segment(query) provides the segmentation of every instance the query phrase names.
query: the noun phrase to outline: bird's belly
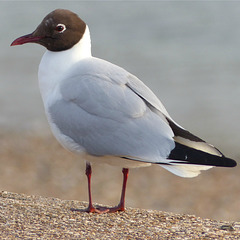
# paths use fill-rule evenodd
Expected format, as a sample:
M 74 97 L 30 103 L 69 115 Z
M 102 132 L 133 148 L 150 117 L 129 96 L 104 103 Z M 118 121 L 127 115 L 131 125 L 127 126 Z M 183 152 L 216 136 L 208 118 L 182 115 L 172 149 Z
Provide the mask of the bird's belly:
M 94 156 L 86 153 L 80 156 L 85 160 L 85 161 L 93 163 L 107 164 L 113 166 L 115 166 L 123 168 L 134 168 L 143 167 L 147 167 L 152 165 L 151 163 L 143 162 L 141 161 L 128 159 L 117 156 L 108 156 L 110 155 L 104 156 Z

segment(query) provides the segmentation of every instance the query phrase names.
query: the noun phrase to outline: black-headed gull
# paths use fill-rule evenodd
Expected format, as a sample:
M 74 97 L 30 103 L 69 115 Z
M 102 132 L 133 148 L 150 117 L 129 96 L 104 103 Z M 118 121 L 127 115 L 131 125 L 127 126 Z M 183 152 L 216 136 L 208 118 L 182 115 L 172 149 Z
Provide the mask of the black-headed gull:
M 86 211 L 99 213 L 108 212 L 123 211 L 125 207 L 125 192 L 129 168 L 142 167 L 156 164 L 181 177 L 195 177 L 203 170 L 207 170 L 213 166 L 230 167 L 236 166 L 236 162 L 226 157 L 217 149 L 184 129 L 172 119 L 160 101 L 148 87 L 136 77 L 122 68 L 104 60 L 92 57 L 90 35 L 88 26 L 73 12 L 61 9 L 57 9 L 46 16 L 34 32 L 16 39 L 11 45 L 20 45 L 26 43 L 39 43 L 48 49 L 42 58 L 39 68 L 39 85 L 48 121 L 54 135 L 61 144 L 69 150 L 80 155 L 86 162 L 86 174 L 88 179 L 89 205 Z M 112 208 L 95 208 L 92 203 L 91 192 L 91 162 L 102 162 L 123 167 L 123 184 L 120 204 Z

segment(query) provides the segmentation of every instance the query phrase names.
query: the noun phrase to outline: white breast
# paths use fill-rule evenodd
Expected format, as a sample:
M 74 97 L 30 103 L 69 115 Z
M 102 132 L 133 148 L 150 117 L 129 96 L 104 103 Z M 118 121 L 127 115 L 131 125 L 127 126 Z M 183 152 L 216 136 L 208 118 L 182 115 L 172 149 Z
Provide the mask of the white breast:
M 85 33 L 80 41 L 74 46 L 71 49 L 59 52 L 46 51 L 42 58 L 39 67 L 38 76 L 39 82 L 39 86 L 42 98 L 44 105 L 45 111 L 49 124 L 54 135 L 63 146 L 68 149 L 74 152 L 82 152 L 83 150 L 80 146 L 75 143 L 68 137 L 62 134 L 61 133 L 58 128 L 53 122 L 49 113 L 49 107 L 62 98 L 62 95 L 60 91 L 60 86 L 61 82 L 68 76 L 68 73 L 73 65 L 78 62 L 85 58 L 91 57 L 91 46 L 90 35 L 88 27 L 86 27 Z

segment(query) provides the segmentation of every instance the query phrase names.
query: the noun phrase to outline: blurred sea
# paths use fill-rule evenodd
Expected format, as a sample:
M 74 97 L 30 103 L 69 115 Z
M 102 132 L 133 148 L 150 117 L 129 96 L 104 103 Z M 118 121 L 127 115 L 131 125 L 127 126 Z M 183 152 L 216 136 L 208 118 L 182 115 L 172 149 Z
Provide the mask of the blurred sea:
M 0 132 L 13 132 L 30 131 L 49 134 L 49 129 L 45 117 L 38 86 L 37 75 L 38 67 L 41 57 L 45 50 L 41 46 L 30 44 L 17 47 L 10 47 L 11 42 L 16 38 L 33 31 L 47 13 L 57 8 L 65 8 L 76 12 L 89 26 L 92 39 L 92 52 L 94 56 L 107 60 L 123 67 L 137 76 L 154 91 L 164 104 L 170 114 L 177 122 L 190 131 L 218 147 L 229 157 L 239 157 L 240 129 L 240 81 L 240 2 L 218 2 L 214 1 L 192 2 L 188 1 L 178 2 L 135 1 L 0 1 L 1 38 L 0 57 Z

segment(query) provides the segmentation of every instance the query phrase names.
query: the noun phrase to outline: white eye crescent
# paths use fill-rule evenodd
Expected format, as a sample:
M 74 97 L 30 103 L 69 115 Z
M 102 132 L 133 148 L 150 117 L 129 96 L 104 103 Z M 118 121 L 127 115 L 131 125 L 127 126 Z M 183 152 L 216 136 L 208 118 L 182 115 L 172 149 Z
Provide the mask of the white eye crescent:
M 55 31 L 59 31 L 57 32 L 62 33 L 66 30 L 66 26 L 63 24 L 58 24 L 55 29 L 57 30 Z

